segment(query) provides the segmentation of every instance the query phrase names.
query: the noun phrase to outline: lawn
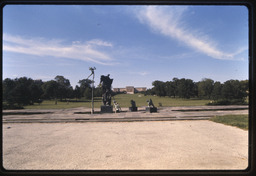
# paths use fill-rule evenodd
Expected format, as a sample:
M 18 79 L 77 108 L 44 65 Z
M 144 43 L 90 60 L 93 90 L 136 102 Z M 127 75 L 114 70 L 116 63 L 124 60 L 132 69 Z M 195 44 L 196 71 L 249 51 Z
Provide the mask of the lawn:
M 227 125 L 235 126 L 242 129 L 247 130 L 248 130 L 248 115 L 227 115 L 223 116 L 216 116 L 211 118 L 210 120 L 214 122 L 221 123 Z
M 113 100 L 116 100 L 121 107 L 129 107 L 131 106 L 130 101 L 133 100 L 136 102 L 136 106 L 140 107 L 143 106 L 147 106 L 147 100 L 152 99 L 153 102 L 156 107 L 162 106 L 166 107 L 175 106 L 199 106 L 206 105 L 210 100 L 185 99 L 175 98 L 164 97 L 152 96 L 145 96 L 142 94 L 119 94 L 113 97 L 112 98 L 112 106 L 113 104 Z M 40 105 L 36 103 L 33 105 L 23 107 L 26 109 L 63 109 L 70 108 L 83 107 L 87 107 L 91 108 L 91 101 L 89 100 L 81 102 L 81 101 L 76 102 L 74 101 L 67 103 L 69 102 L 60 102 L 59 100 L 56 106 L 54 100 L 50 101 L 45 100 L 41 105 L 40 103 Z M 96 96 L 94 106 L 95 108 L 99 108 L 102 104 L 101 98 Z
M 54 100 L 45 100 L 40 105 L 36 103 L 33 105 L 24 106 L 25 109 L 66 109 L 70 108 L 85 107 L 90 107 L 91 109 L 91 101 L 82 101 L 74 102 L 76 101 L 68 102 L 64 102 L 58 101 L 56 105 Z M 101 101 L 96 100 L 96 102 L 94 102 L 94 106 L 96 107 L 100 107 L 101 103 L 102 105 Z

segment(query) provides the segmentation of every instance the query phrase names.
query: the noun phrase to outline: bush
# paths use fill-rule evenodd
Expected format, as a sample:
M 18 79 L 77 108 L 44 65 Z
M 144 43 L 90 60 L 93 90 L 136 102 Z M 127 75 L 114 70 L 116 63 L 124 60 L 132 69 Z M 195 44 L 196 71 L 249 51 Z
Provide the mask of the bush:
M 246 100 L 240 99 L 235 99 L 233 100 L 218 100 L 207 103 L 206 105 L 246 105 L 248 104 L 244 101 Z
M 21 106 L 16 104 L 9 104 L 3 103 L 2 105 L 2 109 L 5 110 L 18 109 L 25 109 Z

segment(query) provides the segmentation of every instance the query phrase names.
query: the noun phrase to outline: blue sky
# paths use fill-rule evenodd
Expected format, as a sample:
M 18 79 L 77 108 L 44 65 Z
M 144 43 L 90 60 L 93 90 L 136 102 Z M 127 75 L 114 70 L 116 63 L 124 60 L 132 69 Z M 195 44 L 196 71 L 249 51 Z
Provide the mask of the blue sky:
M 45 81 L 52 80 L 56 75 L 61 75 L 70 80 L 73 87 L 78 84 L 79 80 L 87 78 L 90 74 L 89 67 L 96 67 L 95 74 L 95 81 L 98 86 L 100 76 L 109 74 L 114 79 L 112 87 L 134 86 L 151 88 L 153 80 L 170 81 L 173 77 L 191 79 L 195 81 L 199 81 L 204 78 L 210 78 L 216 81 L 224 82 L 229 79 L 248 80 L 248 9 L 243 6 L 137 6 L 131 6 L 69 5 L 6 5 L 3 10 L 3 79 L 20 77 L 24 76 Z

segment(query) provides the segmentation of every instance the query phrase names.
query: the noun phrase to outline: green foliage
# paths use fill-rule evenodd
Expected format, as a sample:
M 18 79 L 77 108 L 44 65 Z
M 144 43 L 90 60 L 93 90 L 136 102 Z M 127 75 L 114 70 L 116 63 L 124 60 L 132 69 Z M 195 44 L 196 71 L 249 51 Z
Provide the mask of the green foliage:
M 33 104 L 35 102 L 40 98 L 43 93 L 42 88 L 41 89 L 42 82 L 28 78 L 24 77 L 20 77 L 22 78 L 17 78 L 13 80 L 8 78 L 6 79 L 2 82 L 3 94 L 3 100 L 6 104 L 5 107 L 15 108 L 17 105 L 17 107 L 21 107 L 25 105 Z
M 194 82 L 190 79 L 187 79 L 183 78 L 179 80 L 178 83 L 177 90 L 178 88 L 178 95 L 180 98 L 184 98 L 189 99 L 191 97 L 195 96 L 195 86 Z
M 155 87 L 153 88 L 155 93 L 157 94 L 155 95 L 162 97 L 160 96 L 165 96 L 166 95 L 165 84 L 164 82 L 160 81 L 156 80 L 158 81 L 155 81 L 151 84 Z
M 211 97 L 212 95 L 212 99 L 216 100 L 221 99 L 222 96 L 221 95 L 223 85 L 219 82 L 218 81 L 214 83 L 212 92 Z
M 58 87 L 58 83 L 56 81 L 52 80 L 50 81 L 48 81 L 43 84 L 42 87 L 44 93 L 43 96 L 44 99 L 53 99 L 57 98 Z
M 57 84 L 57 98 L 61 99 L 60 100 L 68 98 L 71 98 L 72 96 L 72 92 L 73 90 L 71 86 L 70 81 L 62 76 L 59 76 L 59 75 L 55 77 L 55 80 Z
M 237 99 L 244 99 L 247 95 L 246 91 L 245 91 L 243 86 L 242 85 L 240 81 L 236 80 L 230 80 L 226 81 L 223 85 L 222 92 L 222 96 L 223 98 L 228 100 Z
M 210 120 L 215 122 L 224 124 L 238 127 L 242 129 L 248 130 L 248 115 L 227 115 L 223 116 L 216 116 L 211 118 Z
M 203 98 L 210 99 L 214 88 L 214 81 L 210 79 L 204 78 L 206 79 L 204 79 L 196 84 L 198 84 L 198 97 Z
M 15 104 L 8 104 L 4 102 L 2 104 L 2 108 L 3 110 L 12 109 L 24 109 L 23 106 L 22 106 Z
M 153 87 L 152 89 L 148 89 L 144 94 L 140 94 L 140 96 L 147 97 L 138 99 L 138 105 L 142 106 L 146 105 L 146 100 L 151 98 L 155 104 L 167 106 L 186 106 L 190 104 L 196 105 L 198 101 L 194 102 L 194 100 L 187 103 L 184 99 L 198 98 L 205 99 L 211 99 L 215 100 L 209 104 L 213 105 L 234 104 L 244 104 L 247 97 L 248 97 L 249 87 L 248 80 L 241 81 L 235 80 L 229 80 L 224 83 L 216 82 L 210 79 L 204 79 L 201 81 L 196 83 L 189 79 L 181 78 L 183 79 L 173 78 L 172 81 L 165 82 L 157 80 L 152 83 Z M 69 80 L 62 76 L 58 75 L 52 80 L 43 83 L 41 80 L 33 80 L 30 78 L 23 77 L 14 79 L 7 78 L 2 81 L 3 99 L 5 108 L 13 108 L 31 105 L 35 103 L 41 104 L 43 100 L 55 100 L 56 104 L 58 100 L 63 100 L 76 98 L 76 100 L 83 98 L 90 100 L 92 96 L 92 86 L 91 88 L 92 80 L 87 79 L 83 79 L 78 82 L 80 86 L 76 86 L 74 91 Z M 129 107 L 129 103 L 132 98 L 128 94 L 128 101 L 126 95 L 122 94 L 112 93 L 117 99 L 122 97 L 121 102 L 123 102 L 125 107 Z M 102 97 L 102 89 L 100 85 L 94 89 L 94 97 Z M 201 105 L 205 105 L 209 101 L 201 101 L 205 104 L 198 103 Z M 137 94 L 133 95 L 137 97 Z M 119 100 L 119 104 L 121 104 Z
M 74 98 L 79 99 L 82 97 L 81 92 L 80 94 L 81 91 L 79 86 L 76 86 L 73 92 L 73 94 Z
M 92 92 L 91 88 L 87 87 L 84 92 L 84 94 L 83 94 L 86 99 L 91 99 L 92 97 Z
M 206 104 L 207 105 L 244 105 L 249 104 L 244 100 L 246 99 L 237 99 L 229 100 L 225 99 L 223 100 L 218 100 L 212 101 Z
M 173 81 L 169 81 L 165 82 L 159 81 L 158 80 L 153 82 L 152 85 L 154 86 L 152 89 L 148 90 L 147 91 L 145 95 L 156 95 L 162 97 L 162 96 L 177 97 L 184 98 L 188 99 L 192 97 L 195 97 L 197 93 L 196 84 L 190 79 L 189 79 L 181 78 L 183 79 L 173 78 Z
M 188 99 L 192 98 L 209 99 L 207 100 L 213 99 L 215 104 L 242 104 L 248 95 L 249 87 L 248 80 L 241 81 L 235 80 L 229 80 L 224 83 L 223 84 L 219 82 L 215 82 L 211 79 L 205 78 L 200 81 L 195 83 L 190 79 L 181 78 L 183 79 L 173 78 L 172 81 L 163 82 L 158 80 L 153 82 L 152 85 L 155 86 L 151 89 L 148 89 L 144 95 L 156 95 L 162 97 L 166 96 L 171 97 L 176 97 Z

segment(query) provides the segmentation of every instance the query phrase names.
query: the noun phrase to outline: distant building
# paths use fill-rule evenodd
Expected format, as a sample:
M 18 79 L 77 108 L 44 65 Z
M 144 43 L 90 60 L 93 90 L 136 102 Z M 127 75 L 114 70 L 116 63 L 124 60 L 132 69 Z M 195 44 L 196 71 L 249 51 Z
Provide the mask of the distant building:
M 142 92 L 147 90 L 147 88 L 145 87 L 138 87 L 130 86 L 126 86 L 126 88 L 113 88 L 113 92 L 123 92 L 128 94 L 132 94 Z

